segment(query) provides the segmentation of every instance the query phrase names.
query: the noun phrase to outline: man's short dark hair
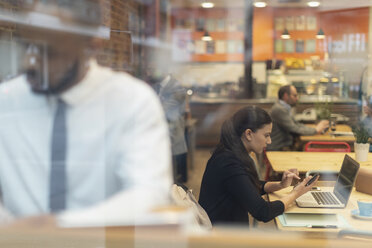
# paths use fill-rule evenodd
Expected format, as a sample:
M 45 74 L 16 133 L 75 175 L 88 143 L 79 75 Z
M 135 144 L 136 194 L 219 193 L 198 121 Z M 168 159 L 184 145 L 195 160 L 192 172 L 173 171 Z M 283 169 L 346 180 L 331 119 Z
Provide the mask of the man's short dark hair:
M 286 85 L 284 86 L 283 86 L 279 89 L 278 94 L 278 98 L 281 99 L 282 99 L 285 93 L 287 93 L 289 96 L 291 92 L 291 86 L 293 85 Z

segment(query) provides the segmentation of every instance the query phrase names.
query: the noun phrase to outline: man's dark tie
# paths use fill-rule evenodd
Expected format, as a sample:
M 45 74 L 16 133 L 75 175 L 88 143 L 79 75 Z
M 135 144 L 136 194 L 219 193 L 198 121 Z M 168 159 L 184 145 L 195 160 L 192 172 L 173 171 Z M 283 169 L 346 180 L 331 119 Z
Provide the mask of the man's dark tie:
M 51 160 L 50 183 L 49 202 L 50 212 L 57 212 L 65 209 L 66 205 L 66 148 L 67 144 L 66 121 L 66 116 L 65 112 L 66 108 L 66 104 L 62 101 L 58 100 L 57 110 L 56 111 L 53 125 L 51 145 Z

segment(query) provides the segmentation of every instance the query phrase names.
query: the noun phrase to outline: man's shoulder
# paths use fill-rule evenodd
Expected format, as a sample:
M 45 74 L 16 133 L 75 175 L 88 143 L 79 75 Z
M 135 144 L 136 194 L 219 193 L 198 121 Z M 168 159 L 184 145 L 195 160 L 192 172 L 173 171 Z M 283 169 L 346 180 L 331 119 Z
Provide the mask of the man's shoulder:
M 27 82 L 25 74 L 21 74 L 14 77 L 0 84 L 0 97 L 2 98 L 11 96 L 15 96 L 21 94 L 28 94 L 31 92 L 30 87 Z
M 13 89 L 18 88 L 18 89 L 23 88 L 28 88 L 26 76 L 25 74 L 19 74 L 5 81 L 0 84 L 0 89 L 5 89 L 5 88 L 9 89 Z
M 122 71 L 115 71 L 107 67 L 99 66 L 95 69 L 97 74 L 101 74 L 105 78 L 106 82 L 107 83 L 111 84 L 111 86 L 123 87 L 127 88 L 128 87 L 140 88 L 145 87 L 146 83 L 138 79 L 126 72 Z
M 101 74 L 102 82 L 99 82 L 108 94 L 124 94 L 133 96 L 142 95 L 154 95 L 153 89 L 147 84 L 143 81 L 133 76 L 126 72 L 120 71 L 115 71 L 109 68 L 101 66 L 97 66 L 99 67 L 94 70 L 97 70 L 96 74 Z
M 271 108 L 271 112 L 270 110 L 271 114 L 273 112 L 287 112 L 286 108 L 281 104 L 279 102 L 275 102 Z

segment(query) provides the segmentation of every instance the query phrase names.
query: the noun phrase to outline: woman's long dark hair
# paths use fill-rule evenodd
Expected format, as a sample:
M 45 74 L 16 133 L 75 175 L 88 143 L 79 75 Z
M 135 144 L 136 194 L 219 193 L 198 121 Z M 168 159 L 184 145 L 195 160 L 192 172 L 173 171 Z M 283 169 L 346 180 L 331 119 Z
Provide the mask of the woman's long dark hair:
M 234 154 L 244 164 L 244 168 L 248 171 L 251 178 L 258 186 L 258 175 L 256 169 L 252 165 L 254 164 L 245 147 L 241 139 L 243 133 L 248 129 L 252 130 L 254 132 L 261 128 L 265 125 L 272 123 L 272 120 L 269 114 L 264 110 L 258 107 L 254 106 L 248 106 L 242 108 L 236 112 L 233 116 L 225 121 L 222 126 L 219 144 L 216 147 L 213 154 L 217 154 L 226 151 L 228 151 Z

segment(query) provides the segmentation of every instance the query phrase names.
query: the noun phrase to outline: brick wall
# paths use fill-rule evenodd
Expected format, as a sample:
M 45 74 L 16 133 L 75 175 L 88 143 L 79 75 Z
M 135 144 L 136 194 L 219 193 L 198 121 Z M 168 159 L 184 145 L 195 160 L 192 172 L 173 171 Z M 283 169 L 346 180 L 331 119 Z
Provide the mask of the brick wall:
M 110 67 L 116 70 L 133 71 L 135 65 L 131 62 L 134 60 L 133 56 L 132 39 L 131 34 L 128 33 L 129 29 L 129 19 L 130 15 L 138 15 L 139 7 L 138 3 L 133 0 L 103 0 L 103 13 L 104 15 L 103 19 L 104 25 L 109 26 L 112 31 L 110 35 L 110 40 L 104 41 L 104 47 L 101 52 L 97 55 L 97 59 L 100 64 Z
M 139 12 L 140 4 L 138 0 L 88 0 L 94 2 L 100 1 L 102 13 L 102 21 L 104 25 L 110 27 L 112 31 L 109 40 L 104 41 L 104 45 L 102 50 L 98 51 L 97 55 L 97 59 L 100 64 L 110 67 L 116 70 L 128 71 L 134 73 L 140 62 L 139 54 L 140 46 L 132 46 L 132 34 L 129 34 L 128 31 L 140 32 L 140 24 L 142 19 Z M 10 24 L 4 24 L 0 22 L 0 33 L 1 39 L 5 39 L 10 40 L 16 33 L 16 25 Z M 8 9 L 13 11 L 17 11 L 22 1 L 20 0 L 0 0 L 0 8 Z M 132 29 L 138 29 L 136 30 L 130 30 L 130 25 Z M 134 33 L 135 35 L 139 35 L 138 33 Z
M 0 2 L 0 8 L 3 9 L 7 9 L 11 11 L 16 11 L 19 9 L 20 1 L 14 0 L 15 1 L 3 0 L 1 1 Z M 5 24 L 0 22 L 0 34 L 3 39 L 4 37 L 5 36 L 10 37 L 13 32 L 15 31 L 16 25 L 12 24 Z

